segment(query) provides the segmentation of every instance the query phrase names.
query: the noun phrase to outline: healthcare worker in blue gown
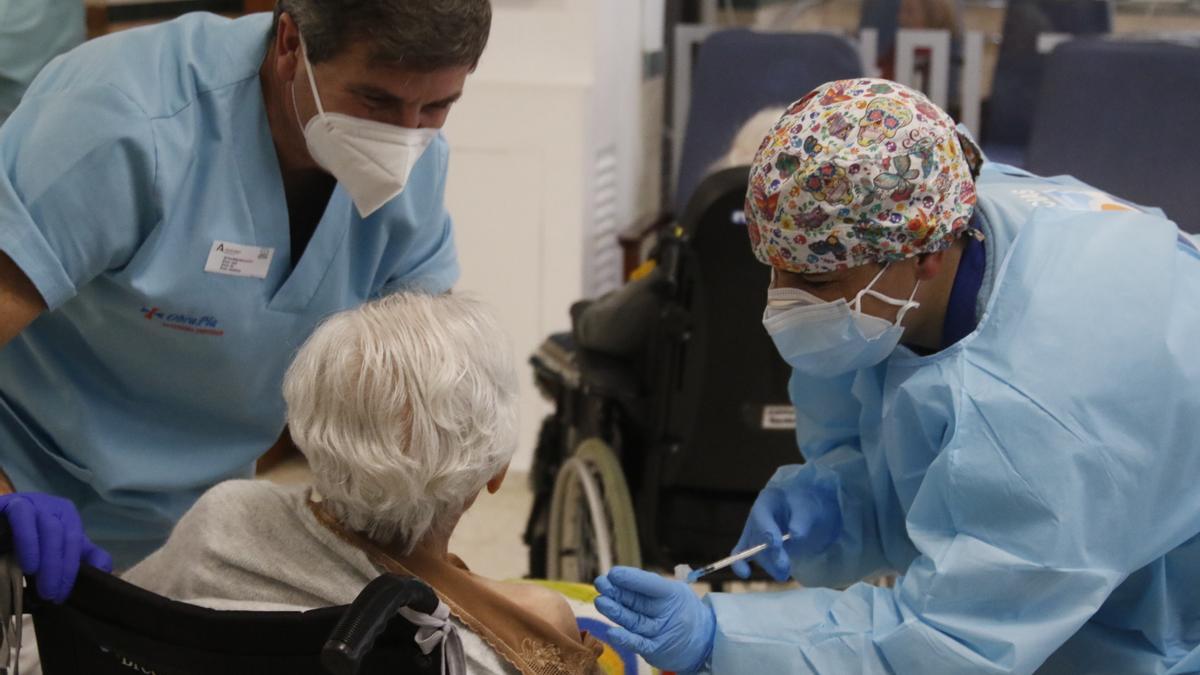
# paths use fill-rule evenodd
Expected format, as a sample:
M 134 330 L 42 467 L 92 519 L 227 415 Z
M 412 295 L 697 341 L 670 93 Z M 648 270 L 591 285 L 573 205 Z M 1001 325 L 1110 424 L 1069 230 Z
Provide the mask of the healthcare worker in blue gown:
M 283 436 L 282 376 L 294 352 L 324 317 L 400 288 L 447 293 L 459 275 L 451 222 L 443 203 L 449 151 L 439 130 L 485 47 L 491 16 L 488 0 L 456 2 L 449 10 L 436 1 L 281 0 L 278 11 L 231 20 L 204 13 L 87 42 L 44 69 L 0 131 L 0 465 L 18 494 L 0 497 L 0 507 L 14 528 L 19 560 L 26 572 L 37 572 L 41 594 L 64 599 L 81 561 L 102 567 L 131 565 L 159 546 L 182 513 L 209 487 L 226 479 L 250 476 L 255 460 Z
M 721 673 L 924 674 L 963 673 L 1178 674 L 1200 672 L 1200 251 L 1172 222 L 1068 178 L 1043 179 L 1004 165 L 984 163 L 976 175 L 977 151 L 923 95 L 883 80 L 857 80 L 828 84 L 792 105 L 761 147 L 751 173 L 746 215 L 754 251 L 774 272 L 763 323 L 794 372 L 790 387 L 804 465 L 781 467 L 758 497 L 736 549 L 769 542 L 756 562 L 777 579 L 795 578 L 806 588 L 775 593 L 697 596 L 683 583 L 620 567 L 597 580 L 599 610 L 620 624 L 613 641 L 633 647 L 664 669 Z M 884 573 L 900 574 L 893 589 L 860 581 Z

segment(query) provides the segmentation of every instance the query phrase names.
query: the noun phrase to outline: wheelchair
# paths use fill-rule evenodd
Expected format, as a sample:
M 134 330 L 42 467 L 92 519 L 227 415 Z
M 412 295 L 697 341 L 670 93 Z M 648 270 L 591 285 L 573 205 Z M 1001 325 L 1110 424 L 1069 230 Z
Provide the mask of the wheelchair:
M 863 75 L 859 53 L 846 39 L 828 34 L 759 33 L 739 29 L 714 32 L 698 49 L 674 195 L 677 225 L 665 213 L 621 233 L 627 272 L 641 260 L 644 234 L 660 231 L 654 271 L 590 305 L 578 302 L 572 309 L 572 333 L 549 336 L 531 358 L 537 386 L 556 408 L 542 425 L 530 478 L 534 499 L 524 537 L 529 547 L 531 576 L 586 582 L 615 565 L 669 567 L 679 562 L 706 563 L 726 555 L 737 540 L 755 496 L 779 465 L 801 461 L 794 439 L 794 413 L 787 395 L 788 370 L 760 324 L 770 271 L 751 255 L 742 212 L 749 167 L 704 174 L 726 155 L 738 128 L 764 107 L 787 104 L 821 83 Z M 732 575 L 707 577 L 719 586 Z
M 60 606 L 39 599 L 30 584 L 24 587 L 13 555 L 0 556 L 0 568 L 3 572 L 6 637 L 12 637 L 24 614 L 32 614 L 43 675 L 127 675 L 137 673 L 164 675 L 300 675 L 443 674 L 443 662 L 462 664 L 461 643 L 443 640 L 427 654 L 417 643 L 419 628 L 398 613 L 401 609 L 432 616 L 442 603 L 430 588 L 415 578 L 384 574 L 368 584 L 351 605 L 300 611 L 237 611 L 212 609 L 168 599 L 85 565 L 68 600 Z M 0 518 L 0 540 L 6 548 L 10 539 L 7 522 Z M 16 673 L 5 668 L 8 652 L 0 662 L 0 674 Z
M 653 258 L 655 271 L 591 305 L 573 307 L 573 333 L 549 336 L 531 358 L 537 386 L 556 408 L 543 422 L 530 478 L 535 500 L 525 530 L 532 576 L 588 582 L 615 565 L 668 568 L 678 563 L 702 564 L 727 555 L 738 539 L 755 497 L 778 466 L 802 461 L 794 439 L 795 414 L 787 394 L 788 369 L 760 324 L 770 272 L 751 253 L 743 213 L 748 167 L 717 171 L 701 182 L 677 226 L 660 236 Z M 620 344 L 627 353 L 606 353 L 606 343 Z M 729 573 L 709 577 L 716 585 L 735 578 Z M 598 305 L 604 308 L 598 318 L 589 315 Z

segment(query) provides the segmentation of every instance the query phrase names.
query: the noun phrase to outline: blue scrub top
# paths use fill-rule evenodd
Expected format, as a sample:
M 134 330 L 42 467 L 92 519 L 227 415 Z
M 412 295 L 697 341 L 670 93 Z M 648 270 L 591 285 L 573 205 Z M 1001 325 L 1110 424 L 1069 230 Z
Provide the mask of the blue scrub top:
M 85 9 L 82 0 L 0 0 L 0 125 L 15 108 L 23 93 L 38 73 L 50 60 L 83 42 L 85 35 Z
M 979 297 L 986 266 L 986 250 L 982 237 L 967 235 L 966 240 L 950 295 L 943 327 L 942 348 L 947 347 L 956 343 L 974 331 L 977 325 L 982 303 Z M 976 231 L 980 231 L 977 219 L 970 226 Z
M 369 218 L 361 219 L 341 186 L 336 189 L 302 258 L 293 265 L 283 184 L 265 112 L 259 76 L 272 18 L 262 14 L 231 20 L 195 13 L 172 22 L 91 41 L 45 68 L 0 133 L 0 248 L 31 278 L 50 308 L 0 353 L 0 462 L 18 489 L 46 491 L 74 499 L 94 540 L 111 550 L 120 565 L 132 563 L 163 541 L 173 524 L 205 489 L 225 479 L 250 476 L 254 460 L 274 443 L 286 422 L 280 383 L 294 353 L 323 317 L 401 288 L 447 292 L 459 276 L 450 218 L 442 204 L 449 151 L 441 136 L 419 161 L 404 192 Z M 216 241 L 274 251 L 264 278 L 205 271 Z

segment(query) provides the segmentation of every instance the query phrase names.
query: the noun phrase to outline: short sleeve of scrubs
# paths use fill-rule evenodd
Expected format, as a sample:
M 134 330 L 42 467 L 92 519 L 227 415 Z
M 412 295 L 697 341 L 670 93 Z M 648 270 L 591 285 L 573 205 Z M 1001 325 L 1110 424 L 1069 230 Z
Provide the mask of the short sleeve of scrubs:
M 396 261 L 394 271 L 378 295 L 383 296 L 399 291 L 414 290 L 435 294 L 449 292 L 458 280 L 460 272 L 453 232 L 452 218 L 445 206 L 445 187 L 447 178 L 449 154 L 447 141 L 440 135 L 427 152 L 436 153 L 436 181 L 428 200 L 429 211 L 421 226 L 428 234 L 415 238 Z
M 0 129 L 0 247 L 30 279 L 52 311 L 73 297 L 79 287 L 104 272 L 125 266 L 159 218 L 160 202 L 156 185 L 156 154 L 151 122 L 140 107 L 116 88 L 108 85 L 97 85 L 28 96 Z
M 85 40 L 85 15 L 83 3 L 76 0 L 0 0 L 0 124 L 16 108 L 26 88 L 46 63 L 56 56 L 73 48 Z

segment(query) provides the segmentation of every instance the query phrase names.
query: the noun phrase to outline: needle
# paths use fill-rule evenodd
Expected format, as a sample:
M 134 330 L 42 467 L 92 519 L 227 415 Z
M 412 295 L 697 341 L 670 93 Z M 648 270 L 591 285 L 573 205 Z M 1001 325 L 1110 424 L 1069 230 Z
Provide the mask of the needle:
M 678 565 L 675 569 L 676 579 L 685 580 L 689 583 L 693 583 L 702 577 L 730 566 L 736 562 L 750 558 L 760 553 L 770 547 L 770 543 L 763 543 L 717 561 L 698 569 L 692 570 L 686 565 Z M 781 541 L 785 542 L 791 539 L 791 532 L 783 535 Z

